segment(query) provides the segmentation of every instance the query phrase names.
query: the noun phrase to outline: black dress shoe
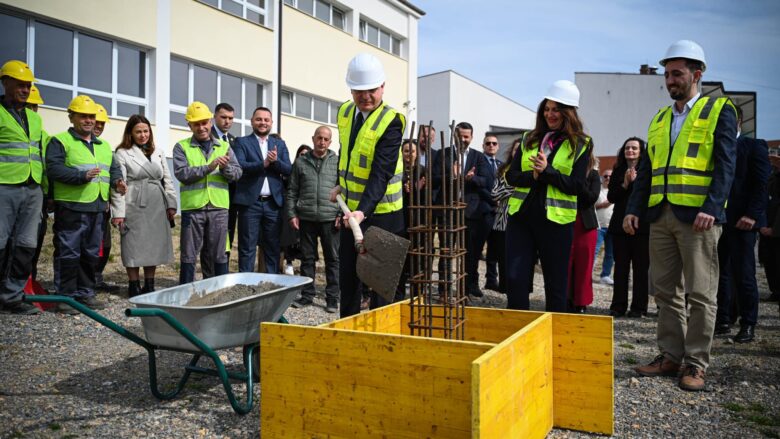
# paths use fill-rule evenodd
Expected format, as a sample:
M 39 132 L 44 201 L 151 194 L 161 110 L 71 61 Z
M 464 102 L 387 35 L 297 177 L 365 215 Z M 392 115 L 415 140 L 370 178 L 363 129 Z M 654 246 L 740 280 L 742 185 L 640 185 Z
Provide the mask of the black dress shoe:
M 609 315 L 613 317 L 614 318 L 618 318 L 623 317 L 625 316 L 625 312 L 616 311 L 614 310 L 610 310 Z
M 631 318 L 640 318 L 644 316 L 646 316 L 646 312 L 638 311 L 636 310 L 632 310 L 628 312 L 627 316 Z
M 727 335 L 731 333 L 731 325 L 727 323 L 716 323 L 714 331 L 715 336 L 716 335 Z
M 484 289 L 486 289 L 498 292 L 500 291 L 500 287 L 498 283 L 494 282 L 486 282 L 484 286 Z
M 771 294 L 765 299 L 763 300 L 771 302 L 776 302 L 780 301 L 780 293 L 776 292 L 771 292 Z
M 738 343 L 748 343 L 754 341 L 754 331 L 755 325 L 742 325 L 739 331 L 735 337 L 734 336 L 734 341 Z
M 484 296 L 484 293 L 477 287 L 473 287 L 468 289 L 467 290 L 467 294 L 479 298 Z
M 574 313 L 578 313 L 585 314 L 587 310 L 587 307 L 585 306 L 578 306 L 574 307 Z

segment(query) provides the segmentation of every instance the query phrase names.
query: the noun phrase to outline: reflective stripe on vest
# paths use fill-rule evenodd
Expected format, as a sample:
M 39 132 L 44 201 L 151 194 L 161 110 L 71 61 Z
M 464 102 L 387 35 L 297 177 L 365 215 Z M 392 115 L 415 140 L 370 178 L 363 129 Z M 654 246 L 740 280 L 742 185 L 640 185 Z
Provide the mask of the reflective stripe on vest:
M 28 121 L 29 136 L 16 120 L 7 110 L 4 106 L 0 105 L 0 184 L 16 184 L 26 182 L 30 177 L 37 183 L 41 184 L 43 173 L 43 161 L 40 149 L 42 141 L 42 121 L 38 114 L 28 109 L 24 109 Z
M 355 113 L 355 104 L 349 100 L 340 106 L 338 114 L 338 125 L 341 148 L 339 163 L 339 181 L 346 203 L 351 210 L 357 209 L 369 177 L 377 143 L 384 134 L 387 128 L 397 115 L 401 118 L 403 132 L 405 125 L 405 117 L 384 103 L 369 115 L 357 135 L 351 153 L 348 153 L 349 141 Z M 399 142 L 398 149 L 398 157 L 394 174 L 388 181 L 384 196 L 380 200 L 373 213 L 379 214 L 392 212 L 401 210 L 403 206 L 402 185 L 403 175 L 403 159 Z
M 96 168 L 100 168 L 100 174 L 89 182 L 77 185 L 64 183 L 53 180 L 54 200 L 83 203 L 90 203 L 97 200 L 98 196 L 105 201 L 109 200 L 110 177 L 109 171 L 112 161 L 112 150 L 108 142 L 98 138 L 92 145 L 94 153 L 90 151 L 81 139 L 77 139 L 69 132 L 64 132 L 54 136 L 63 144 L 65 155 L 65 165 L 83 172 Z
M 658 205 L 665 198 L 672 204 L 693 207 L 700 207 L 704 204 L 712 178 L 714 166 L 713 154 L 714 144 L 714 133 L 721 110 L 727 105 L 734 107 L 727 97 L 712 98 L 702 96 L 692 107 L 684 122 L 673 148 L 670 147 L 672 116 L 672 107 L 667 107 L 661 110 L 654 116 L 648 131 L 648 152 L 652 168 L 650 196 L 648 200 L 648 207 Z M 668 154 L 671 148 L 671 158 Z
M 577 196 L 564 193 L 554 185 L 547 185 L 547 191 L 545 203 L 546 216 L 550 221 L 560 224 L 568 224 L 575 221 L 577 210 Z M 568 138 L 561 144 L 550 165 L 564 175 L 570 176 L 576 160 L 583 155 L 591 141 L 589 137 L 585 137 L 583 142 L 578 147 L 574 154 Z M 516 187 L 508 202 L 508 214 L 512 215 L 519 210 L 530 191 L 530 187 Z M 521 144 L 522 155 L 521 160 L 521 171 L 533 171 L 532 163 L 529 158 L 538 154 L 540 145 L 534 144 L 531 149 L 525 148 L 525 135 Z
M 210 203 L 215 207 L 227 209 L 229 204 L 228 180 L 221 173 L 217 167 L 203 178 L 191 184 L 181 184 L 180 187 L 182 211 L 199 209 Z M 211 163 L 217 158 L 227 154 L 229 147 L 227 142 L 215 139 L 210 157 L 206 159 L 201 148 L 197 145 L 193 145 L 191 136 L 178 142 L 187 158 L 188 165 L 192 167 L 204 166 Z

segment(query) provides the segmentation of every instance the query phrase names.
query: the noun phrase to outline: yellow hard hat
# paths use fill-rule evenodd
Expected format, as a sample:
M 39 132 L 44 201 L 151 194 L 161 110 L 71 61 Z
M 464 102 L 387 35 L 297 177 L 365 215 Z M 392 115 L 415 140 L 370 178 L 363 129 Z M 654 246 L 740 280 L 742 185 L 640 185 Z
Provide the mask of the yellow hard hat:
M 108 115 L 106 109 L 100 104 L 96 103 L 97 108 L 96 119 L 97 122 L 104 122 L 104 123 L 108 122 Z
M 188 106 L 186 113 L 185 118 L 187 122 L 193 122 L 210 119 L 214 116 L 209 109 L 203 102 L 195 101 Z
M 98 104 L 95 103 L 93 99 L 86 95 L 78 95 L 71 101 L 68 107 L 68 110 L 77 113 L 85 114 L 90 115 L 97 115 L 98 111 Z
M 32 71 L 26 63 L 16 60 L 10 60 L 4 64 L 0 70 L 0 77 L 8 76 L 15 79 L 26 82 L 32 82 L 36 81 Z
M 44 102 L 37 87 L 33 84 L 30 89 L 30 92 L 26 103 L 29 104 L 41 105 L 45 103 Z

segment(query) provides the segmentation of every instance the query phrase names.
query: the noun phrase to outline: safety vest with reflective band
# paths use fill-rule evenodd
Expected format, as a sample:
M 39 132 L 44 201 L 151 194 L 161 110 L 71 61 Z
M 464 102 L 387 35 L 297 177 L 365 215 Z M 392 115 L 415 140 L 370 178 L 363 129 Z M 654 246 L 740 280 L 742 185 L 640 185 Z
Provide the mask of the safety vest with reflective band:
M 338 114 L 338 128 L 342 150 L 339 160 L 339 181 L 346 203 L 351 210 L 356 210 L 358 206 L 369 177 L 377 143 L 384 134 L 387 128 L 397 115 L 401 118 L 403 132 L 405 125 L 405 117 L 389 106 L 383 103 L 369 115 L 357 134 L 351 154 L 348 151 L 350 137 L 356 106 L 351 100 L 341 105 Z M 388 181 L 387 187 L 383 197 L 378 203 L 373 213 L 380 214 L 393 212 L 401 210 L 403 206 L 402 190 L 403 170 L 403 158 L 399 142 L 398 149 L 398 158 L 394 174 Z
M 0 184 L 16 184 L 25 182 L 30 178 L 37 183 L 41 184 L 43 172 L 42 158 L 40 149 L 42 140 L 42 122 L 40 117 L 37 113 L 25 108 L 29 132 L 29 136 L 16 120 L 4 106 L 0 105 Z
M 62 144 L 65 152 L 65 165 L 83 172 L 96 168 L 100 168 L 100 174 L 85 184 L 68 184 L 53 180 L 54 200 L 83 203 L 90 203 L 98 199 L 98 195 L 105 201 L 109 200 L 110 177 L 109 169 L 112 163 L 112 149 L 106 141 L 98 139 L 92 144 L 94 153 L 90 151 L 83 141 L 74 137 L 69 131 L 54 135 Z
M 673 147 L 670 149 L 670 137 L 672 121 L 672 106 L 660 110 L 654 117 L 648 130 L 648 152 L 652 167 L 651 191 L 648 203 L 649 207 L 657 205 L 666 197 L 671 204 L 693 207 L 700 207 L 704 204 L 712 178 L 714 166 L 713 156 L 714 140 L 714 133 L 719 115 L 725 104 L 735 108 L 728 97 L 713 98 L 703 97 L 696 101 L 685 120 Z
M 560 224 L 568 224 L 575 221 L 577 212 L 577 196 L 564 193 L 558 188 L 552 185 L 547 185 L 547 191 L 545 203 L 546 216 L 550 221 Z M 568 138 L 561 144 L 550 165 L 562 174 L 567 176 L 571 175 L 575 162 L 584 154 L 591 140 L 589 137 L 584 137 L 574 154 Z M 512 215 L 517 212 L 530 192 L 531 187 L 516 187 L 508 202 L 508 214 Z M 539 150 L 539 144 L 535 142 L 530 149 L 525 148 L 525 139 L 522 140 L 521 147 L 522 154 L 521 161 L 521 171 L 533 171 L 533 165 L 529 158 L 538 154 Z
M 229 201 L 228 181 L 222 174 L 218 167 L 203 178 L 191 184 L 184 184 L 180 185 L 181 201 L 181 211 L 200 209 L 210 203 L 215 207 L 229 209 Z M 209 165 L 217 158 L 228 154 L 229 143 L 221 140 L 213 139 L 212 152 L 207 160 L 202 150 L 198 145 L 192 145 L 191 137 L 178 142 L 186 156 L 189 166 L 195 167 Z

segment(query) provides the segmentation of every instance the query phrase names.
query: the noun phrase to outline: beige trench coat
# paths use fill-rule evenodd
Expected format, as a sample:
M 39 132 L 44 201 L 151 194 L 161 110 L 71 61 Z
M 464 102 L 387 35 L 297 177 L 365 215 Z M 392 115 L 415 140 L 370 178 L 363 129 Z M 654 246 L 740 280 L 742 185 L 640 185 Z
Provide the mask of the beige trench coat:
M 114 154 L 114 162 L 119 165 L 128 188 L 127 193 L 123 196 L 115 192 L 111 194 L 112 218 L 125 218 L 124 229 L 121 233 L 121 256 L 124 267 L 144 267 L 172 263 L 174 259 L 171 228 L 166 214 L 166 208 L 177 208 L 177 196 L 163 152 L 159 148 L 153 152 L 151 159 L 147 159 L 141 148 L 135 145 L 130 149 L 117 149 Z

